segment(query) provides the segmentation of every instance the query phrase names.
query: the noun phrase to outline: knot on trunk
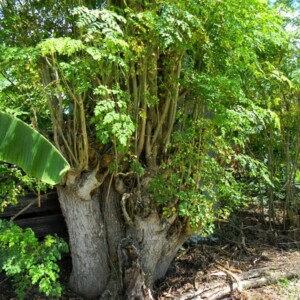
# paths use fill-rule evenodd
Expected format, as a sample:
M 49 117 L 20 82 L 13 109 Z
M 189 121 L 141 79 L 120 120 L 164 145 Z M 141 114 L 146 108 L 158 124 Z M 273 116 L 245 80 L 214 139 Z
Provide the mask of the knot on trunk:
M 67 177 L 66 184 L 67 187 L 72 190 L 78 195 L 80 199 L 86 201 L 90 201 L 92 197 L 91 198 L 91 193 L 95 190 L 102 184 L 108 173 L 108 170 L 106 173 L 102 174 L 98 174 L 99 168 L 99 164 L 94 170 L 87 172 L 77 172 L 73 171 L 69 172 Z
M 120 243 L 120 255 L 122 267 L 126 269 L 136 267 L 139 265 L 140 261 L 140 247 L 137 241 L 136 241 L 130 237 L 128 238 L 123 238 Z

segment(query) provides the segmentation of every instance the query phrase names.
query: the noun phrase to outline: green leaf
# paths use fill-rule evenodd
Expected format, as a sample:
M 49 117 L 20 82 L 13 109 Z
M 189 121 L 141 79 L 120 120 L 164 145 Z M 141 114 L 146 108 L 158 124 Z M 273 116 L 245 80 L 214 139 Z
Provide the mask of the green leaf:
M 262 172 L 261 174 L 267 184 L 269 184 L 271 187 L 275 188 L 274 184 L 272 183 L 269 177 L 266 173 Z
M 67 55 L 69 56 L 83 49 L 83 45 L 82 41 L 69 38 L 70 37 L 63 37 L 59 38 L 50 38 L 40 43 L 38 47 L 40 48 L 43 55 L 53 54 L 57 52 L 58 54 Z
M 46 183 L 53 185 L 59 183 L 66 171 L 70 169 L 70 166 L 58 150 L 43 136 L 24 122 L 3 112 L 0 112 L 0 160 L 17 165 L 30 175 L 35 177 Z

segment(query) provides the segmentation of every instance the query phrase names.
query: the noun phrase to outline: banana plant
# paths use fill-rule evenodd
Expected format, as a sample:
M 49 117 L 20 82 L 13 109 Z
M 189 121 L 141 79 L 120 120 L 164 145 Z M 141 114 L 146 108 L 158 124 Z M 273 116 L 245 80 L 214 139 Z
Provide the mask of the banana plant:
M 9 163 L 14 164 L 23 169 L 28 174 L 46 183 L 53 185 L 58 184 L 64 175 L 70 168 L 69 164 L 62 155 L 45 137 L 28 125 L 19 119 L 5 112 L 0 112 L 0 160 Z

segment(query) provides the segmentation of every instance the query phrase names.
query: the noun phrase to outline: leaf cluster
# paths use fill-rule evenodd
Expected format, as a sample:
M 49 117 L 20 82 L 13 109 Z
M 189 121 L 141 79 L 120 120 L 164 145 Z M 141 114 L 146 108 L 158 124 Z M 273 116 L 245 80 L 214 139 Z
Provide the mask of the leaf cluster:
M 63 291 L 58 281 L 59 277 L 59 267 L 56 262 L 61 259 L 62 253 L 68 252 L 68 246 L 66 242 L 57 236 L 46 236 L 43 242 L 40 242 L 31 229 L 22 229 L 18 226 L 5 220 L 0 220 L 0 270 L 3 270 L 7 276 L 12 278 L 16 294 L 19 299 L 24 299 L 33 287 L 37 286 L 40 292 L 48 296 L 59 297 Z
M 46 190 L 48 186 L 40 182 L 34 178 L 27 175 L 14 165 L 10 165 L 1 162 L 0 165 L 0 212 L 3 212 L 5 208 L 9 205 L 16 205 L 18 202 L 18 197 L 25 194 L 29 191 L 37 193 L 38 190 L 42 191 Z
M 115 144 L 124 147 L 128 145 L 134 131 L 135 127 L 128 113 L 128 109 L 129 97 L 128 93 L 124 92 L 119 88 L 109 89 L 104 86 L 100 86 L 94 89 L 94 94 L 101 97 L 98 101 L 95 107 L 94 112 L 95 116 L 92 121 L 96 126 L 97 136 L 102 143 L 105 144 L 113 140 Z

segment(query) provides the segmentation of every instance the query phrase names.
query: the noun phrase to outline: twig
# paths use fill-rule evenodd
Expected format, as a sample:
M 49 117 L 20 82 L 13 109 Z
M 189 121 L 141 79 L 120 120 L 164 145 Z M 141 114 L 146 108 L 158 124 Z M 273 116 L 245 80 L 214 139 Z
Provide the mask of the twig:
M 38 206 L 40 209 L 41 205 L 41 198 L 40 189 L 38 189 Z
M 28 209 L 34 204 L 37 202 L 39 202 L 43 199 L 48 197 L 49 194 L 53 194 L 52 193 L 48 193 L 43 195 L 40 195 L 40 192 L 37 197 L 38 198 L 36 198 L 29 203 L 26 207 L 21 210 L 15 215 L 11 217 L 10 221 L 12 221 L 22 214 L 23 213 Z
M 9 279 L 8 277 L 6 278 L 0 282 L 0 286 L 1 285 Z
M 286 272 L 272 272 L 266 269 L 262 269 L 252 270 L 253 275 L 248 272 L 242 273 L 240 281 L 241 282 L 233 283 L 229 286 L 218 286 L 210 288 L 206 288 L 205 291 L 199 289 L 196 291 L 190 291 L 174 299 L 175 300 L 205 300 L 203 299 L 216 300 L 223 299 L 224 297 L 229 295 L 240 287 L 246 290 L 252 288 L 257 288 L 266 285 L 271 284 L 275 284 L 284 277 L 289 280 L 295 278 L 299 277 L 300 272 L 300 268 L 298 267 Z M 252 279 L 246 279 L 250 277 Z
M 229 270 L 223 267 L 218 263 L 216 262 L 215 264 L 216 268 L 222 271 L 228 275 L 229 276 L 236 281 L 237 285 L 237 290 L 240 292 L 244 291 L 243 290 L 243 288 L 241 284 L 241 280 L 238 277 L 238 276 L 233 273 Z
M 24 208 L 15 215 L 12 217 L 11 217 L 10 221 L 13 221 L 14 220 L 24 212 L 31 207 L 31 206 L 37 202 L 38 202 L 38 198 L 40 197 L 37 198 L 32 201 Z

